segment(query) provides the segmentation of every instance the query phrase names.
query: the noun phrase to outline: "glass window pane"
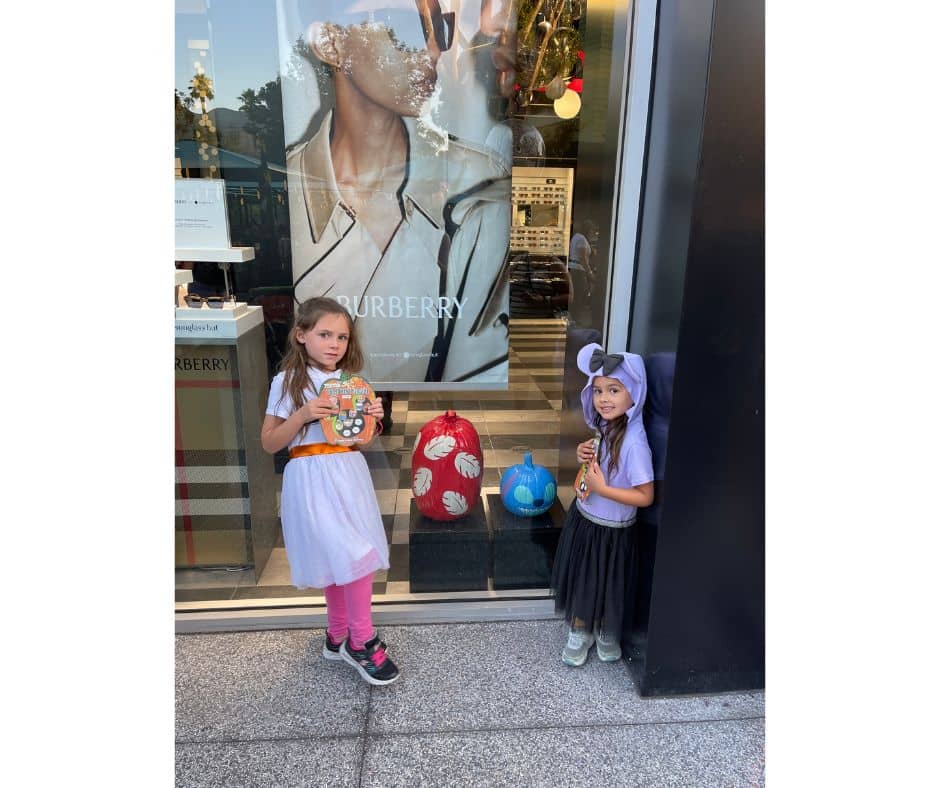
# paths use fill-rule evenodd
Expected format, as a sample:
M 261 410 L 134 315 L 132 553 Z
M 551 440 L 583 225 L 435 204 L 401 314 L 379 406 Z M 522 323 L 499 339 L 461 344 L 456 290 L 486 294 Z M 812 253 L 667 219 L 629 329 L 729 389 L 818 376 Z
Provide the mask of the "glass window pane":
M 299 294 L 321 259 L 305 257 L 310 243 L 335 232 L 338 244 L 359 226 L 371 240 L 384 301 L 346 300 L 367 338 L 367 353 L 404 338 L 421 348 L 436 344 L 459 301 L 438 302 L 461 265 L 474 241 L 454 229 L 471 215 L 485 270 L 505 273 L 490 277 L 473 328 L 457 319 L 452 359 L 489 358 L 464 336 L 501 336 L 503 358 L 487 369 L 465 363 L 470 382 L 444 370 L 435 378 L 429 358 L 399 358 L 380 373 L 386 413 L 383 433 L 363 449 L 389 551 L 389 567 L 374 576 L 374 600 L 379 603 L 430 594 L 449 599 L 495 599 L 523 594 L 548 600 L 549 577 L 562 519 L 573 498 L 572 436 L 578 434 L 576 392 L 565 384 L 566 359 L 605 325 L 611 240 L 630 13 L 607 4 L 565 0 L 525 3 L 482 0 L 376 4 L 274 0 L 247 4 L 226 0 L 210 4 L 177 2 L 175 114 L 177 177 L 223 179 L 231 245 L 252 248 L 253 260 L 222 267 L 214 260 L 178 262 L 192 279 L 183 289 L 202 298 L 234 295 L 237 304 L 194 317 L 178 293 L 177 344 L 177 602 L 196 605 L 230 599 L 323 601 L 321 589 L 295 587 L 280 522 L 281 492 L 289 452 L 264 453 L 259 436 L 270 384 L 283 359 Z M 444 169 L 432 179 L 416 154 L 395 167 L 356 171 L 343 148 L 341 115 L 350 111 L 350 84 L 372 105 L 404 120 L 409 153 L 437 134 L 446 144 L 434 161 Z M 426 82 L 401 93 L 395 70 L 375 70 L 373 81 L 355 80 L 375 66 L 377 52 L 430 64 Z M 425 448 L 453 441 L 452 466 L 459 489 L 435 488 Z M 326 188 L 310 188 L 314 168 L 300 169 L 295 153 L 316 146 L 325 159 Z M 227 319 L 234 335 L 194 340 L 191 333 Z M 432 302 L 401 302 L 402 317 L 391 319 L 393 301 L 425 286 Z M 410 255 L 400 256 L 402 268 L 383 267 L 404 230 Z M 441 495 L 431 518 L 415 503 L 426 488 Z M 385 331 L 366 331 L 366 310 L 382 307 Z M 337 280 L 360 273 L 352 256 L 334 271 Z M 339 40 L 312 23 L 327 20 L 343 30 Z M 377 133 L 366 141 L 381 149 L 397 137 Z M 469 423 L 458 428 L 438 421 L 449 412 Z M 332 61 L 332 46 L 344 47 L 348 58 Z M 479 178 L 483 162 L 494 178 Z M 423 112 L 426 125 L 411 122 Z

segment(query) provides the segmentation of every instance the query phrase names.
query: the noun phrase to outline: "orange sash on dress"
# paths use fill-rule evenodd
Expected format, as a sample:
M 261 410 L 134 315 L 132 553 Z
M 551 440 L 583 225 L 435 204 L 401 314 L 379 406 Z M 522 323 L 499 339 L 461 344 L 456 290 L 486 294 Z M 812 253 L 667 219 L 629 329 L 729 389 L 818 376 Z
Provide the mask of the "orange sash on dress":
M 348 446 L 325 443 L 312 443 L 293 446 L 289 451 L 289 458 L 294 459 L 299 457 L 330 454 L 358 450 L 358 446 L 352 445 Z

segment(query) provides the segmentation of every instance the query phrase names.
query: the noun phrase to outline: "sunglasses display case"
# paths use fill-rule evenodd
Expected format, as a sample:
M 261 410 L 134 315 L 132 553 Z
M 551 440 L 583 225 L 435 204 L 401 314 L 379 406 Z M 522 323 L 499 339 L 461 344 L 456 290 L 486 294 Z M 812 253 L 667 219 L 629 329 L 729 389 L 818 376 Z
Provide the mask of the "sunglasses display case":
M 247 304 L 238 302 L 224 297 L 208 297 L 194 296 L 190 294 L 183 293 L 178 296 L 176 311 L 176 319 L 191 319 L 232 320 L 243 315 L 248 312 Z
M 213 263 L 223 272 L 225 297 L 214 295 L 206 297 L 189 293 L 185 282 L 181 283 L 178 271 L 175 294 L 177 326 L 177 336 L 180 336 L 179 320 L 233 321 L 248 314 L 247 305 L 235 303 L 229 280 L 229 272 L 233 264 L 243 264 L 255 259 L 255 248 L 248 246 L 231 247 L 229 221 L 226 197 L 227 185 L 224 179 L 178 178 L 175 182 L 175 226 L 176 242 L 175 259 L 177 263 Z M 231 326 L 225 334 L 238 336 Z M 183 331 L 185 335 L 188 324 L 184 324 Z M 193 282 L 191 274 L 188 281 Z
M 510 246 L 512 251 L 567 256 L 570 233 L 573 180 L 573 170 L 569 168 L 529 167 L 514 166 L 512 170 L 512 219 Z
M 262 318 L 261 307 L 249 308 L 247 304 L 235 301 L 229 285 L 228 272 L 233 263 L 245 263 L 254 259 L 254 247 L 228 247 L 224 248 L 177 248 L 175 258 L 177 262 L 215 262 L 224 273 L 226 295 L 205 297 L 187 292 L 187 282 L 192 282 L 192 276 L 185 277 L 188 272 L 178 270 L 175 291 L 177 337 L 187 335 L 195 329 L 184 322 L 181 328 L 180 321 L 224 321 L 229 323 L 257 311 L 253 319 L 247 321 L 246 325 L 253 325 Z M 202 327 L 205 332 L 212 331 L 230 338 L 237 336 L 239 328 L 233 324 L 228 326 L 210 329 Z

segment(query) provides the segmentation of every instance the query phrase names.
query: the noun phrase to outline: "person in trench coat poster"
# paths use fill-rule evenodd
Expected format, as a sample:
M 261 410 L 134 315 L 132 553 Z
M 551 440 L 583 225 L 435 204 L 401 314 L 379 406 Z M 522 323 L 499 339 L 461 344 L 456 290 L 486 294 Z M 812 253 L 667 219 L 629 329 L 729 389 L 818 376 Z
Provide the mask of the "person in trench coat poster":
M 330 296 L 345 306 L 353 317 L 368 360 L 364 373 L 376 387 L 395 390 L 461 383 L 469 388 L 508 385 L 508 253 L 510 222 L 510 169 L 505 157 L 483 143 L 459 139 L 436 126 L 431 115 L 437 102 L 462 100 L 442 93 L 437 71 L 441 56 L 466 37 L 459 32 L 454 12 L 445 11 L 437 0 L 321 0 L 298 4 L 294 18 L 309 19 L 302 40 L 320 69 L 321 119 L 304 139 L 288 148 L 287 165 L 295 298 L 298 303 L 314 296 Z

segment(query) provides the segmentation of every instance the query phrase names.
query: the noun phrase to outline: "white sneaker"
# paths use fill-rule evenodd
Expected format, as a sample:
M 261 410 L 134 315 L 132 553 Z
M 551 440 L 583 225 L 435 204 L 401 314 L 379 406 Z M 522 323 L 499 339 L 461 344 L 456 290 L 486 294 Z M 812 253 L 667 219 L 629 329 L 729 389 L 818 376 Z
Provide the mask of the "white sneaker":
M 571 629 L 570 628 L 567 641 L 562 652 L 562 659 L 565 664 L 576 667 L 584 664 L 587 658 L 589 650 L 594 643 L 595 639 L 593 634 Z
M 597 648 L 597 655 L 600 660 L 606 662 L 613 662 L 619 660 L 622 655 L 619 639 L 609 638 L 601 631 L 595 632 Z

